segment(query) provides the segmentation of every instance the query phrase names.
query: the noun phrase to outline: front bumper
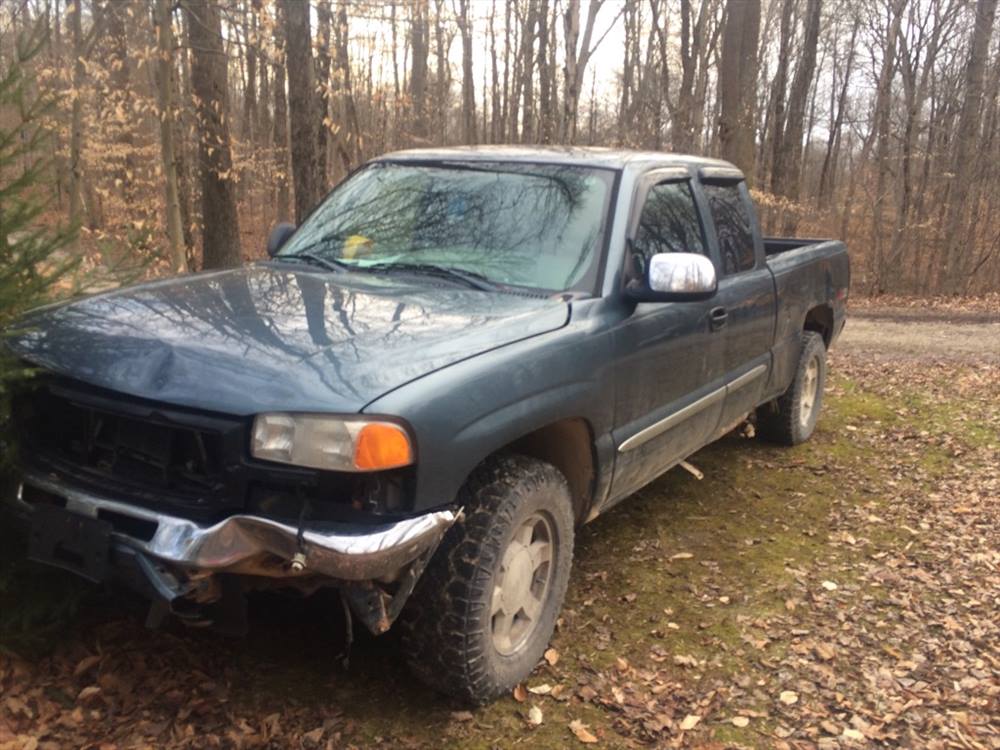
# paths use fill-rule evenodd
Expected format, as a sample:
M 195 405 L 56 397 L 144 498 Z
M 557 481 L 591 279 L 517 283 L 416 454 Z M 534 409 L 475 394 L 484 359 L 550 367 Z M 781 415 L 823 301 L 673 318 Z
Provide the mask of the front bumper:
M 65 510 L 90 517 L 111 519 L 113 540 L 168 564 L 199 571 L 235 573 L 273 577 L 292 577 L 315 574 L 346 581 L 389 579 L 414 560 L 435 548 L 457 517 L 452 510 L 430 512 L 404 520 L 375 525 L 338 523 L 304 524 L 301 530 L 285 523 L 254 515 L 235 515 L 210 526 L 82 492 L 46 478 L 28 475 L 18 491 L 17 503 L 22 512 L 34 509 L 24 499 L 24 485 L 31 485 L 65 501 Z M 146 539 L 129 534 L 114 522 L 122 518 L 139 521 L 149 532 Z M 291 565 L 300 553 L 299 565 Z
M 31 501 L 40 489 L 48 502 L 54 501 L 70 513 L 109 522 L 112 552 L 123 552 L 144 562 L 143 571 L 165 599 L 179 599 L 191 593 L 185 581 L 204 580 L 220 573 L 280 580 L 282 584 L 320 585 L 330 581 L 350 591 L 372 590 L 378 585 L 403 581 L 401 588 L 409 589 L 457 515 L 453 510 L 436 511 L 393 522 L 375 524 L 307 522 L 300 527 L 256 515 L 234 515 L 210 526 L 81 491 L 44 476 L 29 474 L 24 477 L 14 502 L 20 512 L 30 516 L 36 507 Z M 384 618 L 379 618 L 379 632 L 389 627 Z

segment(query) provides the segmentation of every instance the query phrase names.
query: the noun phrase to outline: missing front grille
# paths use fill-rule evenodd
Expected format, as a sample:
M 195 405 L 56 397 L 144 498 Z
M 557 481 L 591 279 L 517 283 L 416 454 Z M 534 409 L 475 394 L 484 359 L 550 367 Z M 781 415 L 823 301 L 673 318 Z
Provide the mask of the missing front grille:
M 21 499 L 26 503 L 34 505 L 45 505 L 60 508 L 65 508 L 67 502 L 65 498 L 57 494 L 30 484 L 23 484 L 21 491 Z
M 145 541 L 152 540 L 158 528 L 158 522 L 134 517 L 105 509 L 99 509 L 98 518 L 109 522 L 115 531 Z

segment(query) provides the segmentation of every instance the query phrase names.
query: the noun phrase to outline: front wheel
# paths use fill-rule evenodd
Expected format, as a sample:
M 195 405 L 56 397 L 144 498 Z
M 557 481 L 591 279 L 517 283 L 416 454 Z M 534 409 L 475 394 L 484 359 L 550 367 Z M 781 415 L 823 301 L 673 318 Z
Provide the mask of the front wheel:
M 803 331 L 801 339 L 800 356 L 794 378 L 787 391 L 775 400 L 757 409 L 757 429 L 762 438 L 786 445 L 797 445 L 809 439 L 814 431 L 821 408 L 826 376 L 826 348 L 822 337 L 814 331 Z
M 567 481 L 555 467 L 536 459 L 520 456 L 504 456 L 489 460 L 476 470 L 460 494 L 464 515 L 449 531 L 428 566 L 401 617 L 402 645 L 411 668 L 429 686 L 473 703 L 484 703 L 505 693 L 533 671 L 549 642 L 566 593 L 572 561 L 574 518 Z

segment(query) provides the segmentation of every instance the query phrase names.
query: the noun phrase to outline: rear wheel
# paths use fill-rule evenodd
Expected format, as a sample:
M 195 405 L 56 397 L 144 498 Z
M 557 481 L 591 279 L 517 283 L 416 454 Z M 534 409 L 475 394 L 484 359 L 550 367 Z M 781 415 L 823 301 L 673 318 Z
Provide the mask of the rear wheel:
M 821 408 L 826 375 L 826 348 L 822 337 L 814 331 L 803 331 L 801 341 L 801 351 L 794 379 L 786 392 L 774 401 L 760 407 L 757 411 L 757 430 L 762 438 L 786 445 L 796 445 L 809 439 L 814 431 Z
M 402 645 L 411 668 L 419 678 L 436 689 L 474 703 L 484 703 L 511 689 L 535 668 L 550 640 L 568 583 L 572 557 L 574 520 L 569 490 L 564 476 L 550 464 L 524 456 L 506 456 L 489 460 L 474 473 L 460 495 L 464 516 L 450 529 L 420 581 L 401 618 Z

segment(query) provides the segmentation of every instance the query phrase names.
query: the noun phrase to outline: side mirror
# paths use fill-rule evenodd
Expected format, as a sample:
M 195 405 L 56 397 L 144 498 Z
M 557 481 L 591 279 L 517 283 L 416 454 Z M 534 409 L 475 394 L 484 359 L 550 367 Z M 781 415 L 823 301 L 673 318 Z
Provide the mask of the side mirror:
M 694 253 L 660 253 L 652 256 L 646 265 L 645 283 L 633 283 L 628 286 L 627 291 L 628 296 L 637 301 L 655 302 L 703 300 L 711 297 L 717 292 L 717 278 L 714 266 L 709 258 L 703 255 Z
M 291 235 L 295 232 L 296 228 L 294 224 L 287 222 L 280 222 L 272 229 L 268 238 L 266 249 L 269 256 L 274 257 Z

